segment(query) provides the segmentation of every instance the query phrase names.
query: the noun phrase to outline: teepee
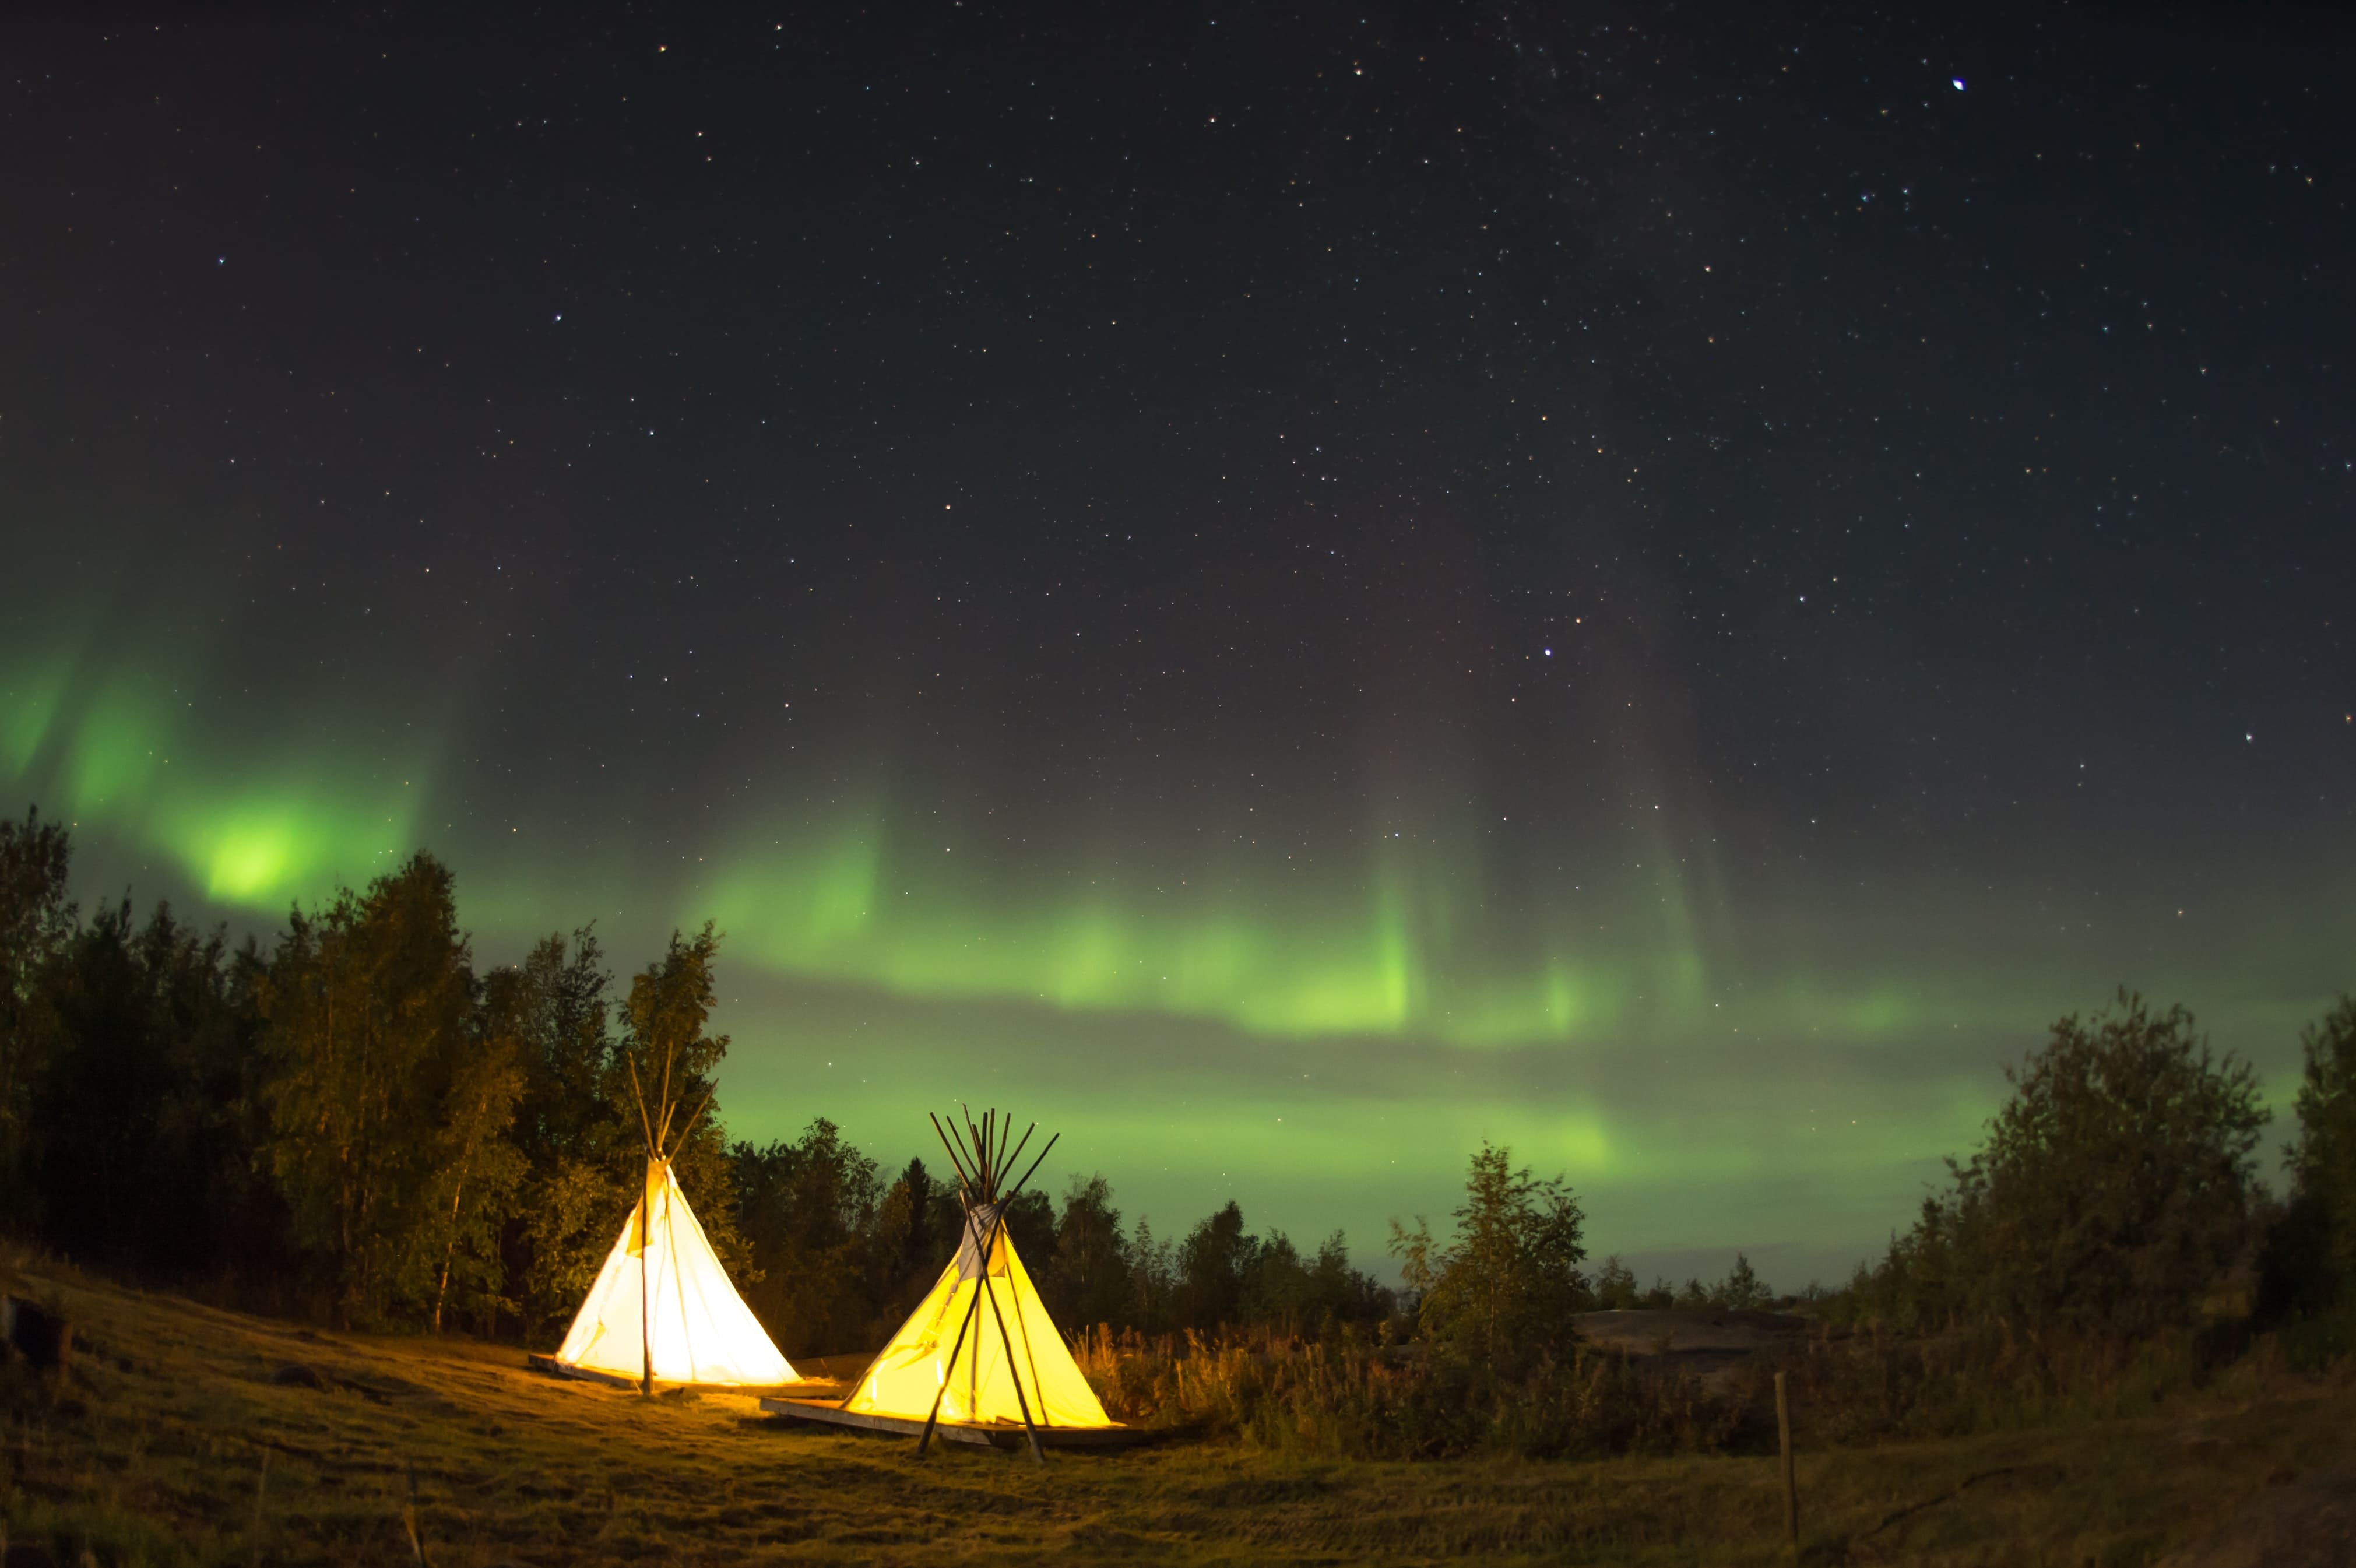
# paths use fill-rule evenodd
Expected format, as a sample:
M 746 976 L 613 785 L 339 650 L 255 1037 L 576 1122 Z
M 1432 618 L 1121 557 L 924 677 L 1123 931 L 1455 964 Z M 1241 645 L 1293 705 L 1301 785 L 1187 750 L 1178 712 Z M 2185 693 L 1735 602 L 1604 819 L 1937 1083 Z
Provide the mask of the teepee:
M 1007 1187 L 1006 1124 L 989 1111 L 978 1127 L 968 1117 L 960 1144 L 933 1121 L 957 1172 L 966 1218 L 961 1244 L 935 1285 L 870 1366 L 841 1408 L 845 1413 L 925 1422 L 917 1450 L 921 1455 L 942 1420 L 964 1426 L 1021 1423 L 1033 1458 L 1040 1458 L 1041 1429 L 1114 1428 L 1055 1327 L 1005 1229 L 1004 1213 L 1056 1141 L 1053 1136 L 1022 1179 Z M 1012 1155 L 1018 1160 L 1030 1131 Z
M 676 1102 L 669 1100 L 669 1064 L 666 1063 L 661 1116 L 650 1116 L 632 1062 L 631 1078 L 646 1137 L 647 1172 L 639 1198 L 553 1360 L 557 1368 L 631 1379 L 650 1393 L 655 1381 L 764 1386 L 795 1381 L 798 1378 L 734 1287 L 676 1181 L 671 1164 L 711 1098 L 710 1090 L 664 1153 Z

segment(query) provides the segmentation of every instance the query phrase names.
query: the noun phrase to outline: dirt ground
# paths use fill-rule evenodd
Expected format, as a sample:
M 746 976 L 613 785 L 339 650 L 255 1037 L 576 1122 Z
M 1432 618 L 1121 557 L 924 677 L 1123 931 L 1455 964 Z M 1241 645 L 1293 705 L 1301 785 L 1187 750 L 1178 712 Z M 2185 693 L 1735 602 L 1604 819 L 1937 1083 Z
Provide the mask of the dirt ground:
M 0 1494 L 14 1568 L 80 1563 L 384 1563 L 455 1568 L 612 1562 L 1390 1563 L 1729 1563 L 1787 1562 L 1776 1462 L 1762 1457 L 1635 1458 L 1596 1463 L 1350 1464 L 1197 1441 L 1115 1455 L 1055 1454 L 1044 1468 L 991 1450 L 946 1445 L 920 1463 L 907 1442 L 769 1419 L 744 1395 L 687 1392 L 655 1398 L 532 1373 L 512 1348 L 317 1332 L 70 1276 L 37 1275 L 14 1287 L 53 1301 L 75 1320 L 81 1353 L 65 1379 L 15 1364 L 0 1374 Z M 1805 1562 L 2118 1565 L 2169 1561 L 2194 1568 L 2277 1560 L 2264 1552 L 2347 1520 L 2356 1451 L 2349 1385 L 2282 1376 L 2123 1422 L 1799 1457 Z

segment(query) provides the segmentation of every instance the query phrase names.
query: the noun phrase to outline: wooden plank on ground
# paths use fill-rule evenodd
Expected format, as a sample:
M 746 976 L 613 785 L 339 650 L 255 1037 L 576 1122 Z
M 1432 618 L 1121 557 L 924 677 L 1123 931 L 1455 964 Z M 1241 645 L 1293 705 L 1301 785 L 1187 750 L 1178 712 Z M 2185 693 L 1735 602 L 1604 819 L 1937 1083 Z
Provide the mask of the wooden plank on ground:
M 587 1381 L 634 1391 L 640 1388 L 639 1379 L 566 1363 L 551 1355 L 532 1352 L 527 1359 L 530 1369 L 555 1377 Z M 778 1388 L 791 1388 L 816 1396 L 832 1392 L 839 1398 L 846 1390 L 830 1380 L 814 1379 L 786 1385 L 742 1385 L 710 1383 L 680 1383 L 657 1379 L 658 1391 L 685 1389 L 719 1393 L 756 1394 Z
M 820 1423 L 840 1425 L 914 1437 L 921 1435 L 926 1424 L 921 1420 L 844 1410 L 836 1405 L 787 1397 L 769 1397 L 758 1402 L 764 1412 Z M 1161 1430 L 1116 1425 L 1104 1427 L 1037 1427 L 1038 1441 L 1045 1447 L 1121 1448 L 1157 1441 L 1175 1434 Z M 1024 1444 L 1024 1432 L 1022 1424 L 972 1423 L 940 1421 L 935 1428 L 936 1435 L 949 1441 L 1013 1449 Z

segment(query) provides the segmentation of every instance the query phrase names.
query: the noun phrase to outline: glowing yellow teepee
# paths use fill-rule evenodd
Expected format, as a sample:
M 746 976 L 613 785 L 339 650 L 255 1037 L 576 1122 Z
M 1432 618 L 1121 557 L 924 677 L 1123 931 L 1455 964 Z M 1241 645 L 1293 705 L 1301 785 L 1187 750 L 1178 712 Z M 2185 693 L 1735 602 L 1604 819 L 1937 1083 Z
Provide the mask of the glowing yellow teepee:
M 962 1244 L 932 1289 L 872 1364 L 841 1408 L 847 1412 L 926 1421 L 920 1453 L 937 1423 L 1022 1424 L 1031 1435 L 1033 1455 L 1038 1456 L 1037 1427 L 1114 1427 L 1066 1348 L 1004 1229 L 1004 1213 L 1024 1183 L 1001 1190 L 1006 1128 L 997 1126 L 995 1112 L 987 1112 L 979 1128 L 968 1122 L 963 1152 L 934 1121 L 958 1172 L 966 1218 Z M 1052 1137 L 1031 1171 L 1055 1144 Z
M 632 1061 L 631 1080 L 639 1103 L 648 1156 L 642 1194 L 554 1359 L 560 1367 L 637 1379 L 647 1392 L 656 1381 L 763 1386 L 798 1381 L 798 1376 L 737 1293 L 677 1183 L 671 1163 L 712 1097 L 709 1090 L 664 1154 L 676 1103 L 669 1100 L 670 1064 L 666 1061 L 660 1121 L 649 1116 Z

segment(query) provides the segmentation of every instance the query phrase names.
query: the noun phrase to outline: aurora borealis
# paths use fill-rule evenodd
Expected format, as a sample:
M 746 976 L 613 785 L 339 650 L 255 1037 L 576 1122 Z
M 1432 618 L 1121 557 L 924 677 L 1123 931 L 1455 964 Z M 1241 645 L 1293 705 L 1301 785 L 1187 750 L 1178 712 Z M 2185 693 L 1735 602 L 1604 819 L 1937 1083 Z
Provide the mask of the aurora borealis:
M 1340 1227 L 1373 1263 L 1389 1215 L 1443 1214 L 1481 1137 L 1580 1188 L 1597 1251 L 1715 1276 L 1740 1246 L 1779 1286 L 1847 1274 L 1973 1135 L 2047 1022 L 2128 987 L 2189 1005 L 2284 1099 L 2300 1024 L 2356 982 L 2356 692 L 2347 37 L 2313 19 L 1826 16 L 1804 25 L 1725 13 L 1169 10 L 1098 27 L 956 5 L 835 24 L 749 11 L 686 24 L 628 14 L 455 25 L 231 15 L 1 22 L 0 784 L 75 826 L 81 899 L 163 897 L 267 938 L 285 910 L 429 846 L 453 866 L 481 961 L 592 919 L 620 966 L 708 918 L 725 929 L 728 1125 L 765 1140 L 825 1114 L 885 1162 L 922 1152 L 922 1110 L 958 1099 L 1014 1106 L 1163 1232 L 1227 1199 L 1302 1238 Z

